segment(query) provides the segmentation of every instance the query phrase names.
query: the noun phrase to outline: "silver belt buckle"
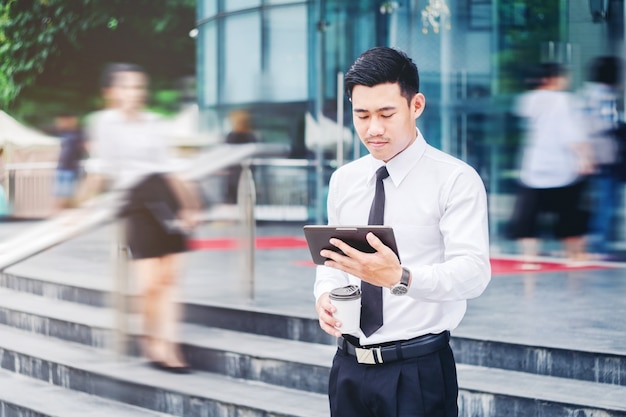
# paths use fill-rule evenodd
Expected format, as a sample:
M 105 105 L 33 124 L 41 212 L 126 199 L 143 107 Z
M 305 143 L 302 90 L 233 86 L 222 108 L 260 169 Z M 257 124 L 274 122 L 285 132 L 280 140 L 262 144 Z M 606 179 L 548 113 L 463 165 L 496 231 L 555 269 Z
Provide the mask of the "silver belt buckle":
M 381 347 L 369 349 L 357 348 L 355 347 L 356 358 L 358 363 L 365 364 L 382 364 L 383 362 L 381 351 Z

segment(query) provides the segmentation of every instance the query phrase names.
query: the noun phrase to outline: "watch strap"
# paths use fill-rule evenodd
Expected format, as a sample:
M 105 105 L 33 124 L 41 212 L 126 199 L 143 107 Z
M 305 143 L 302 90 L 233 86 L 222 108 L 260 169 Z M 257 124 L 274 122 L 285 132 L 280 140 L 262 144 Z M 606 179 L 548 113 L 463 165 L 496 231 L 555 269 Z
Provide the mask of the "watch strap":
M 400 283 L 408 287 L 409 286 L 409 282 L 411 275 L 411 271 L 404 267 L 402 267 L 402 272 L 401 279 Z

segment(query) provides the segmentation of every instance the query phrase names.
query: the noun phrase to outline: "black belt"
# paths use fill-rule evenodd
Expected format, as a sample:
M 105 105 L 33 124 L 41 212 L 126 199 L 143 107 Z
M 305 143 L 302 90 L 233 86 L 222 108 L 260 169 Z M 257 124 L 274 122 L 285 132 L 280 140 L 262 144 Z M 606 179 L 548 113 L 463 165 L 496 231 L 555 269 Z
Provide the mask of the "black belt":
M 445 347 L 449 344 L 450 336 L 450 332 L 446 331 L 439 334 L 429 334 L 412 339 L 388 344 L 382 346 L 364 347 L 356 346 L 344 337 L 338 337 L 338 347 L 349 355 L 355 356 L 358 362 L 364 364 L 380 364 L 427 355 L 437 351 Z

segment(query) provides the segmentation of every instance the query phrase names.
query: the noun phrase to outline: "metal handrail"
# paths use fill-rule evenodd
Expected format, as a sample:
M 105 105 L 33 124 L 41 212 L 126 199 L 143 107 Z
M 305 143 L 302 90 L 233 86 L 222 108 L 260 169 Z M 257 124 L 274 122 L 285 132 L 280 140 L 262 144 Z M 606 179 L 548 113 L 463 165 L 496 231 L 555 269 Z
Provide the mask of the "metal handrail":
M 249 161 L 251 166 L 271 166 L 282 167 L 305 168 L 315 167 L 320 163 L 316 160 L 304 159 L 290 159 L 280 158 L 264 157 L 262 158 L 251 158 Z M 33 170 L 43 170 L 54 169 L 58 166 L 56 162 L 21 162 L 19 163 L 9 163 L 4 166 L 6 171 Z M 333 160 L 325 162 L 331 167 L 335 167 L 336 165 Z M 179 158 L 177 160 L 184 164 L 189 159 Z M 237 147 L 242 145 L 233 145 Z
M 64 242 L 106 223 L 114 220 L 118 208 L 123 201 L 125 194 L 120 191 L 110 191 L 87 202 L 77 209 L 67 210 L 30 228 L 0 244 L 0 271 Z M 193 159 L 189 160 L 189 168 L 179 174 L 187 180 L 199 180 L 223 169 L 251 158 L 265 155 L 273 156 L 286 154 L 288 150 L 287 146 L 270 144 L 244 144 L 240 145 L 220 145 L 202 153 Z
M 27 170 L 50 169 L 55 169 L 58 163 L 55 162 L 23 162 L 19 163 L 9 163 L 5 165 L 5 171 L 20 170 Z
M 78 209 L 67 211 L 0 244 L 0 271 L 103 224 L 115 220 L 126 195 L 124 191 L 112 191 L 89 201 Z M 242 145 L 222 145 L 201 154 L 189 162 L 189 169 L 179 174 L 187 180 L 199 180 L 237 163 L 241 163 L 244 167 L 239 192 L 243 229 L 242 238 L 250 242 L 243 253 L 242 265 L 248 265 L 242 273 L 250 297 L 254 297 L 254 239 L 255 235 L 254 208 L 254 182 L 247 161 L 255 156 L 285 154 L 288 150 L 286 146 L 261 144 L 246 144 Z M 117 238 L 113 246 L 112 256 L 115 267 L 113 302 L 115 308 L 114 351 L 118 360 L 122 360 L 128 351 L 127 338 L 129 331 L 127 296 L 129 290 L 128 275 L 128 252 L 124 237 L 125 229 L 121 223 L 117 226 Z

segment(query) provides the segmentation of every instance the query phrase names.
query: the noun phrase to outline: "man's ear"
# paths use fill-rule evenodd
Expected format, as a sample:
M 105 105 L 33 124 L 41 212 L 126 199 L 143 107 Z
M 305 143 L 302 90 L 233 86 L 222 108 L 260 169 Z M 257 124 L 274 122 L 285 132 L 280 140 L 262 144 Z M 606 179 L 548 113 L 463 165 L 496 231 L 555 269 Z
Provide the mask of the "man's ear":
M 425 97 L 422 93 L 418 93 L 413 96 L 413 97 L 410 104 L 410 109 L 416 119 L 420 117 L 420 116 L 424 110 L 425 106 Z

